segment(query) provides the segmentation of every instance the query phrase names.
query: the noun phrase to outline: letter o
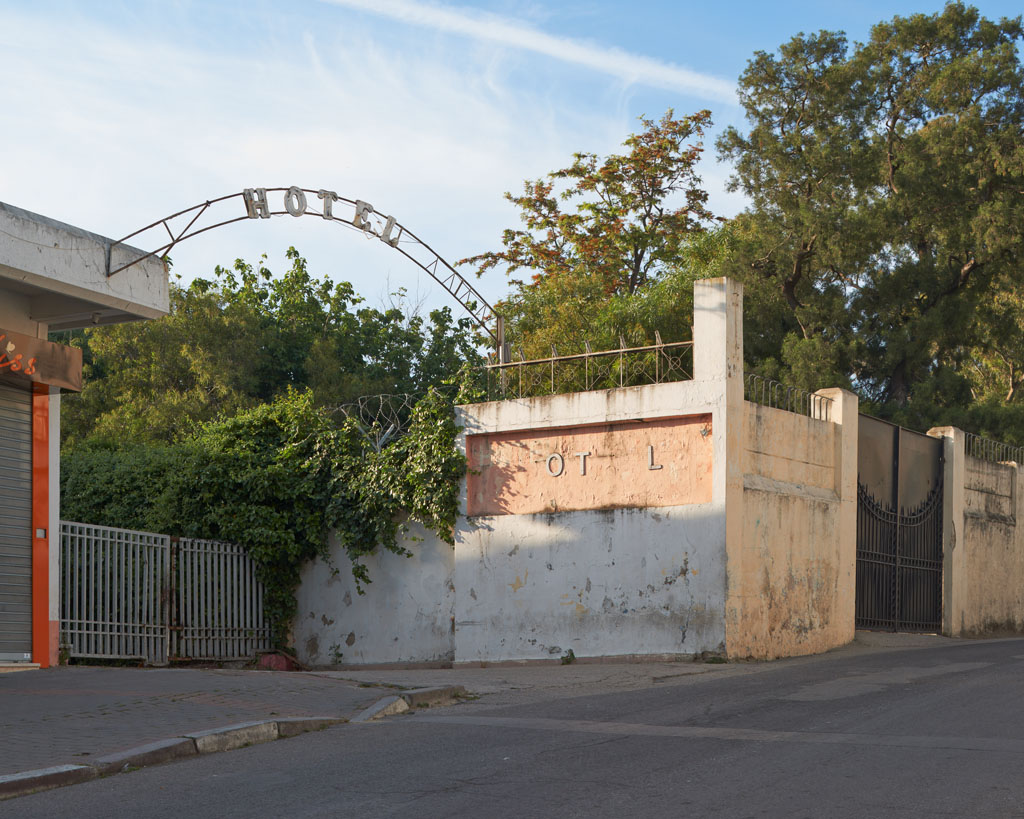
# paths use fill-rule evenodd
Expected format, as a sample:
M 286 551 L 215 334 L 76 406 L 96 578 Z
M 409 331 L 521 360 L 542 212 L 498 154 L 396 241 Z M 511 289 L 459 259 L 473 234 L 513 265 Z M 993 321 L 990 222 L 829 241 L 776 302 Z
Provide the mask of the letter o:
M 564 459 L 562 455 L 558 453 L 554 453 L 548 456 L 546 464 L 548 474 L 554 477 L 560 476 L 564 470 Z M 552 468 L 552 463 L 553 461 L 557 463 L 557 470 Z
M 297 217 L 303 215 L 306 210 L 307 204 L 305 195 L 302 189 L 296 186 L 292 186 L 285 192 L 284 202 L 286 211 L 291 215 Z

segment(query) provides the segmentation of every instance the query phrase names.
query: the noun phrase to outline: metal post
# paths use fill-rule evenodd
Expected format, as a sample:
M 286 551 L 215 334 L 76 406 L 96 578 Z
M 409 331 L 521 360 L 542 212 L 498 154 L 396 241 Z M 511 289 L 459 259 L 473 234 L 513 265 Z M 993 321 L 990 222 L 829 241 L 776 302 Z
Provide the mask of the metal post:
M 902 428 L 897 425 L 896 429 L 893 461 L 895 526 L 894 539 L 894 563 L 891 581 L 893 585 L 890 591 L 891 612 L 894 633 L 899 630 L 900 612 L 900 561 L 902 516 L 900 479 Z
M 505 322 L 503 316 L 499 315 L 496 318 L 496 330 L 497 338 L 496 340 L 498 364 L 507 364 L 510 360 L 510 352 L 505 339 Z

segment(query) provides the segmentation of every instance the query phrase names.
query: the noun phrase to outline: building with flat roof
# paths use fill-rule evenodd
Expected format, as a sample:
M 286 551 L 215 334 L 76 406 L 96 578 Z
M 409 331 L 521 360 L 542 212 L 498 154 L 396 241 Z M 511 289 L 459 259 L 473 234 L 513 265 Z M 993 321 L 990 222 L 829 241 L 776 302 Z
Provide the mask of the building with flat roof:
M 169 312 L 168 270 L 161 260 L 107 238 L 0 202 L 0 663 L 34 663 L 44 667 L 57 663 L 59 649 L 60 589 L 60 513 L 59 509 L 60 397 L 62 390 L 80 391 L 82 382 L 81 350 L 48 341 L 50 331 L 156 318 Z M 131 264 L 112 276 L 107 272 Z

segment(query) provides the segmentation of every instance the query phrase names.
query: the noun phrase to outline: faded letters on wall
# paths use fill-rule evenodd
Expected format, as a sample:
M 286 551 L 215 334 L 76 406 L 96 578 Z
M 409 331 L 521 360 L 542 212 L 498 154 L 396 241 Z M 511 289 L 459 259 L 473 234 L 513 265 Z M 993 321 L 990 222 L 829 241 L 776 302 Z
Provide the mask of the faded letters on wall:
M 662 419 L 467 436 L 467 515 L 529 514 L 631 507 L 662 507 L 711 502 L 712 493 L 712 442 L 710 413 Z

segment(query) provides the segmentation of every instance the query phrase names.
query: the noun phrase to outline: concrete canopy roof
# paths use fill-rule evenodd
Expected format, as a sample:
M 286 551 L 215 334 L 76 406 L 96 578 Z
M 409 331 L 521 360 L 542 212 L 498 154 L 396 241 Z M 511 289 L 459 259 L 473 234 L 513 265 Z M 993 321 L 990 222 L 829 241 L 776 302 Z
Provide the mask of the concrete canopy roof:
M 0 202 L 0 300 L 19 301 L 27 311 L 29 319 L 52 330 L 59 330 L 161 317 L 169 312 L 168 273 L 165 263 L 154 257 L 143 260 L 108 278 L 107 253 L 112 270 L 147 253 L 125 245 L 114 246 L 114 240 Z

